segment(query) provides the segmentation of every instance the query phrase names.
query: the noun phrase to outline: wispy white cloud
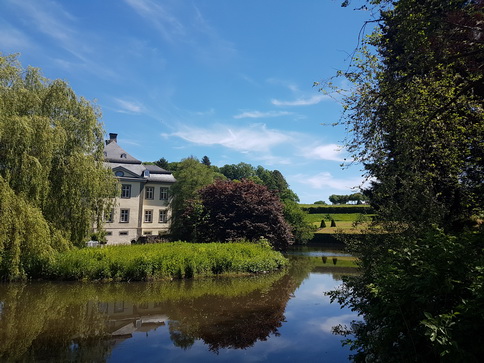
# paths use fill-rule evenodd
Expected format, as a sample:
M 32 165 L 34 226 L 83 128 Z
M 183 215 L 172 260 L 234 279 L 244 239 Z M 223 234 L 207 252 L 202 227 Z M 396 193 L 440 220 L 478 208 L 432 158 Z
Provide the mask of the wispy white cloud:
M 247 127 L 234 127 L 223 125 L 215 125 L 210 128 L 188 127 L 183 127 L 179 130 L 169 135 L 164 136 L 172 136 L 178 137 L 186 141 L 199 145 L 220 145 L 230 149 L 245 153 L 252 152 L 262 152 L 267 153 L 271 148 L 286 142 L 290 142 L 292 138 L 288 133 L 284 133 L 278 130 L 270 129 L 263 124 L 254 124 Z
M 312 188 L 322 190 L 329 188 L 337 190 L 348 191 L 348 189 L 356 188 L 362 185 L 364 181 L 364 177 L 353 177 L 345 179 L 335 178 L 331 173 L 327 172 L 322 172 L 312 176 L 299 174 L 295 178 L 301 183 L 309 186 Z
M 141 16 L 151 23 L 154 28 L 161 34 L 164 39 L 170 42 L 174 42 L 185 36 L 186 32 L 186 28 L 179 19 L 170 12 L 168 10 L 165 6 L 158 2 L 150 0 L 126 0 L 124 1 Z
M 326 144 L 324 145 L 314 145 L 303 148 L 302 155 L 304 157 L 310 159 L 325 160 L 342 162 L 348 160 L 343 157 L 344 150 L 342 146 L 335 144 Z
M 323 101 L 332 99 L 331 96 L 322 94 L 318 94 L 307 98 L 299 98 L 295 100 L 291 101 L 282 101 L 277 99 L 273 99 L 272 98 L 271 103 L 277 106 L 303 106 L 314 105 L 319 103 Z
M 11 2 L 22 11 L 24 15 L 30 19 L 37 30 L 59 41 L 63 42 L 69 39 L 73 35 L 73 30 L 68 24 L 76 20 L 74 16 L 64 10 L 61 5 L 51 1 L 49 2 L 41 2 L 29 0 Z
M 268 83 L 276 85 L 279 85 L 286 88 L 295 93 L 299 93 L 300 91 L 300 89 L 298 85 L 293 82 L 286 80 L 279 79 L 275 78 L 271 78 L 267 79 L 267 81 Z
M 345 326 L 349 326 L 352 320 L 359 320 L 357 314 L 351 313 L 349 314 L 344 314 L 327 318 L 322 321 L 315 321 L 309 322 L 309 324 L 326 333 L 332 333 L 333 327 L 340 325 Z
M 33 45 L 29 50 L 35 49 L 36 52 L 41 52 L 46 57 L 50 57 L 52 62 L 67 70 L 71 70 L 79 74 L 80 70 L 94 74 L 103 78 L 118 78 L 117 74 L 109 67 L 104 66 L 105 58 L 100 62 L 96 62 L 96 56 L 105 54 L 97 44 L 99 37 L 91 35 L 88 29 L 79 29 L 80 23 L 76 17 L 64 9 L 61 2 L 28 0 L 18 1 L 9 0 L 12 8 L 28 25 L 30 37 L 23 37 L 19 34 L 17 41 L 27 41 Z M 52 48 L 56 51 L 44 52 L 48 42 L 56 45 Z M 59 49 L 66 53 L 58 52 Z M 51 56 L 55 53 L 56 57 Z
M 256 111 L 247 111 L 240 114 L 233 116 L 235 119 L 250 118 L 268 118 L 284 116 L 291 114 L 290 112 L 284 111 L 270 111 L 266 112 Z
M 179 45 L 184 45 L 190 47 L 200 58 L 210 62 L 215 62 L 232 56 L 235 52 L 235 48 L 233 44 L 223 39 L 211 25 L 207 22 L 202 13 L 196 6 L 189 8 L 184 7 L 178 4 L 181 10 L 176 7 L 171 8 L 164 3 L 153 0 L 124 0 L 126 4 L 132 8 L 152 26 L 164 40 L 172 44 Z
M 142 113 L 145 109 L 145 107 L 140 103 L 136 101 L 130 101 L 117 98 L 114 99 L 118 106 L 122 108 L 116 110 L 117 112 L 126 113 Z
M 29 37 L 22 32 L 4 23 L 0 23 L 0 43 L 4 51 L 15 52 L 26 49 L 33 49 L 33 44 Z

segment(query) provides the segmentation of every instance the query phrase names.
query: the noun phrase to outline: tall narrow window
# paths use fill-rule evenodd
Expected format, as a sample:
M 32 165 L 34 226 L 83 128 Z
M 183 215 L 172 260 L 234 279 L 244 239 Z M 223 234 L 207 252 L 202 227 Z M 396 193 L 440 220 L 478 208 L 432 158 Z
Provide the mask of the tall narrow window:
M 145 210 L 144 217 L 144 222 L 147 223 L 151 223 L 153 220 L 153 211 L 151 210 Z
M 120 212 L 120 222 L 124 223 L 128 223 L 129 221 L 129 209 L 121 209 Z
M 114 212 L 112 209 L 111 211 L 106 213 L 105 216 L 105 222 L 108 223 L 112 223 L 114 218 Z
M 168 188 L 161 187 L 160 190 L 160 200 L 168 200 Z
M 146 187 L 145 192 L 145 199 L 152 199 L 150 200 L 154 199 L 154 187 Z
M 159 213 L 159 223 L 167 223 L 168 218 L 167 217 L 167 210 L 160 210 Z
M 122 184 L 121 194 L 121 198 L 131 198 L 131 185 L 127 184 Z

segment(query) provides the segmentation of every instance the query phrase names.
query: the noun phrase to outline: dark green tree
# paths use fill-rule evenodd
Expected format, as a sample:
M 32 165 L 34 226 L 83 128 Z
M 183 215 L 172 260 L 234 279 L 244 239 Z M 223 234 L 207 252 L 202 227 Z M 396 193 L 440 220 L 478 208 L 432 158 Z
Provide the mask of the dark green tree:
M 356 159 L 364 165 L 368 176 L 375 180 L 365 193 L 378 213 L 379 227 L 388 231 L 349 241 L 349 247 L 361 260 L 361 275 L 345 279 L 344 289 L 332 293 L 332 297 L 358 311 L 364 320 L 354 323 L 349 331 L 355 336 L 351 343 L 356 352 L 355 361 L 422 361 L 477 362 L 484 354 L 484 339 L 482 334 L 484 303 L 484 230 L 478 223 L 484 213 L 483 173 L 484 169 L 484 42 L 483 2 L 462 0 L 399 0 L 391 3 L 386 1 L 368 1 L 381 6 L 379 28 L 365 40 L 350 68 L 340 74 L 354 84 L 354 91 L 346 94 L 343 121 L 351 132 L 346 145 Z
M 204 156 L 202 159 L 201 163 L 202 161 L 202 165 L 203 164 L 210 167 L 211 166 L 211 162 L 208 156 Z
M 154 162 L 154 164 L 163 169 L 168 170 L 169 164 L 168 160 L 163 157 L 158 160 Z

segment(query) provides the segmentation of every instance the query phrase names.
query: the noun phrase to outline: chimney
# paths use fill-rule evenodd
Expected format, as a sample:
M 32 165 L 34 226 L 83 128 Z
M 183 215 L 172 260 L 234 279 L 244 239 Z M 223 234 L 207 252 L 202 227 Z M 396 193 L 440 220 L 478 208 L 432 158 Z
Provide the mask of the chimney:
M 115 142 L 117 143 L 117 135 L 119 134 L 113 133 L 109 133 L 109 140 L 106 140 L 106 145 L 114 141 Z

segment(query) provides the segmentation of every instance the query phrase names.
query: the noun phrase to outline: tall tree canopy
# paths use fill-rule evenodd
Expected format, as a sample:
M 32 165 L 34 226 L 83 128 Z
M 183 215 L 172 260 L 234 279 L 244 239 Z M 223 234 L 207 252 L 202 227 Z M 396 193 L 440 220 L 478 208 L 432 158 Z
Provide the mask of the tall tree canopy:
M 100 220 L 105 209 L 109 207 L 108 199 L 116 194 L 115 179 L 103 165 L 103 131 L 98 119 L 100 115 L 97 109 L 83 98 L 79 98 L 65 82 L 59 80 L 51 81 L 41 76 L 39 70 L 32 68 L 23 69 L 15 56 L 0 56 L 0 176 L 3 200 L 1 209 L 2 231 L 0 235 L 0 266 L 4 278 L 12 279 L 23 276 L 31 265 L 23 257 L 36 255 L 39 249 L 49 251 L 48 245 L 52 248 L 70 245 L 66 242 L 60 243 L 58 238 L 81 244 L 89 233 L 95 220 Z M 39 230 L 40 225 L 49 226 L 47 235 Z M 29 229 L 35 223 L 37 227 Z M 27 239 L 26 233 L 32 233 Z
M 193 240 L 193 231 L 187 226 L 188 220 L 183 216 L 188 205 L 194 200 L 198 200 L 198 191 L 202 188 L 212 183 L 218 178 L 225 178 L 208 166 L 200 162 L 194 156 L 183 160 L 177 164 L 176 171 L 173 173 L 177 181 L 171 188 L 172 202 L 172 215 L 171 232 L 172 238 L 189 241 Z
M 367 192 L 387 233 L 353 241 L 350 248 L 361 258 L 362 274 L 345 281 L 344 288 L 331 296 L 361 312 L 364 320 L 353 325 L 355 360 L 361 361 L 476 361 L 483 356 L 484 294 L 484 240 L 482 222 L 484 211 L 484 41 L 483 0 L 409 0 L 387 1 L 373 0 L 366 3 L 381 5 L 379 28 L 366 39 L 349 71 L 339 73 L 354 84 L 353 92 L 346 93 L 343 121 L 351 132 L 347 144 L 355 159 L 363 163 L 369 177 L 375 180 Z
M 193 205 L 189 211 L 189 215 L 198 215 L 196 226 L 196 236 L 199 241 L 206 242 L 215 241 L 226 242 L 244 239 L 255 241 L 265 237 L 275 248 L 284 249 L 294 242 L 290 227 L 284 218 L 283 211 L 283 206 L 277 194 L 270 191 L 264 186 L 245 179 L 241 182 L 235 181 L 218 181 L 201 189 L 199 193 L 200 197 L 199 204 Z M 193 213 L 193 208 L 197 208 L 197 213 Z
M 268 170 L 261 166 L 255 168 L 251 165 L 243 162 L 238 164 L 225 165 L 218 170 L 230 180 L 241 180 L 246 179 L 265 186 L 270 190 L 278 194 L 284 206 L 284 216 L 286 220 L 291 226 L 295 242 L 302 245 L 312 238 L 314 230 L 313 226 L 305 221 L 305 212 L 301 210 L 298 204 L 299 200 L 298 196 L 290 189 L 289 185 L 280 171 L 276 170 Z

